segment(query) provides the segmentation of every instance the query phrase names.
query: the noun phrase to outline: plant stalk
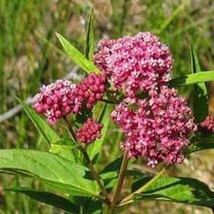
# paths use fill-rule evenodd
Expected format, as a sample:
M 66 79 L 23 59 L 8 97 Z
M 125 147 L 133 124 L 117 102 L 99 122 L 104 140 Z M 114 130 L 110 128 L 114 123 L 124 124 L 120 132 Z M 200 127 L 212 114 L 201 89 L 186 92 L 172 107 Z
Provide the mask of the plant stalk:
M 93 177 L 96 181 L 100 188 L 103 195 L 105 199 L 105 203 L 109 205 L 111 204 L 111 202 L 107 192 L 103 184 L 103 183 L 100 178 L 98 173 L 93 164 L 88 154 L 81 144 L 79 145 L 81 146 L 77 147 L 83 155 L 86 161 L 91 172 Z M 63 118 L 72 137 L 75 143 L 77 143 L 77 140 L 76 135 L 71 125 L 66 117 Z
M 164 167 L 159 173 L 146 183 L 145 185 L 138 189 L 134 192 L 131 194 L 127 196 L 120 202 L 119 206 L 123 206 L 129 204 L 133 202 L 133 197 L 135 194 L 139 194 L 146 190 L 148 187 L 160 177 L 162 176 L 169 167 L 169 165 L 165 167 Z
M 129 159 L 128 158 L 127 152 L 125 152 L 123 158 L 122 163 L 120 169 L 118 182 L 114 193 L 112 199 L 108 214 L 113 214 L 116 207 L 117 203 L 119 199 L 119 195 L 121 191 L 125 176 L 125 174 L 128 164 Z

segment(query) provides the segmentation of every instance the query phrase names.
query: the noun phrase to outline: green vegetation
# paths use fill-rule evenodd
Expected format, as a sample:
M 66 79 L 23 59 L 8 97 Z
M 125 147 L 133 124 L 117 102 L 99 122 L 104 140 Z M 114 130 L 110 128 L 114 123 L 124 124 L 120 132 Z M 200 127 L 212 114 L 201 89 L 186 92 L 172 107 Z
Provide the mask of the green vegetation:
M 95 15 L 94 19 L 96 44 L 91 44 L 97 50 L 97 41 L 104 37 L 115 38 L 129 34 L 135 34 L 141 31 L 150 31 L 159 35 L 164 43 L 168 44 L 175 59 L 174 63 L 173 76 L 177 77 L 199 71 L 198 69 L 194 70 L 191 65 L 192 55 L 196 54 L 200 63 L 201 71 L 214 70 L 214 60 L 213 38 L 214 28 L 213 24 L 214 2 L 209 0 L 160 1 L 138 0 L 111 0 L 93 1 L 89 2 L 73 0 L 52 1 L 48 0 L 41 1 L 37 0 L 0 0 L 0 115 L 18 104 L 16 97 L 20 97 L 23 101 L 37 92 L 40 85 L 49 83 L 56 79 L 64 77 L 72 71 L 75 65 L 68 55 L 64 53 L 55 33 L 58 32 L 83 52 L 90 58 L 92 53 L 90 47 L 84 47 L 86 39 L 90 40 L 90 34 L 85 39 L 86 24 L 93 6 Z M 1 191 L 1 189 L 9 189 L 20 184 L 24 186 L 40 187 L 40 183 L 19 176 L 7 175 L 0 173 L 0 213 L 11 214 L 16 212 L 21 214 L 42 213 L 52 214 L 60 212 L 55 208 L 35 201 L 24 195 L 14 192 L 24 192 L 28 195 L 33 194 L 30 190 Z M 13 117 L 0 123 L 0 147 L 4 149 L 17 148 L 26 148 L 47 151 L 48 146 L 47 142 L 51 134 L 45 140 L 36 130 L 24 112 L 20 112 Z M 162 204 L 158 202 L 148 203 L 131 207 L 129 213 L 142 213 L 142 209 L 146 213 L 170 213 L 173 208 L 175 214 L 190 213 L 198 213 L 209 214 L 209 209 L 180 205 Z M 183 166 L 176 169 L 182 171 L 182 176 L 187 177 L 190 173 L 194 178 L 195 166 L 202 174 L 206 171 L 210 172 L 203 178 L 207 182 L 214 183 L 212 170 L 213 153 L 204 153 L 206 158 L 195 155 L 191 163 L 193 168 L 189 168 L 189 159 Z M 107 135 L 103 154 L 98 157 L 100 168 L 106 165 L 106 160 L 112 160 L 121 155 L 119 148 L 115 143 L 123 136 L 117 131 L 112 123 Z M 153 175 L 154 171 L 142 165 L 142 160 L 138 160 L 134 166 L 144 171 L 148 171 Z M 75 81 L 85 73 L 80 69 L 76 69 L 77 75 L 71 74 Z M 185 92 L 188 96 L 192 91 L 183 86 L 181 92 Z M 62 133 L 63 124 L 59 124 L 56 128 Z M 195 50 L 190 54 L 192 40 Z M 176 175 L 175 170 L 171 168 L 170 173 Z M 57 143 L 52 149 L 57 151 Z M 97 111 L 99 116 L 99 112 L 102 106 Z M 92 146 L 91 152 L 94 157 Z

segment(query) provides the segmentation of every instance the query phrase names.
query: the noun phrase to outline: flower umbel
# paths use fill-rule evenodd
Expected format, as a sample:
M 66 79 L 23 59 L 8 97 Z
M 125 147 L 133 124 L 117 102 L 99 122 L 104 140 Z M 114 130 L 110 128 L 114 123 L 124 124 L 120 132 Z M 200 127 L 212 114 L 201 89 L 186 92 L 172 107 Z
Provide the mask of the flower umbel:
M 103 126 L 102 124 L 95 121 L 91 118 L 88 118 L 87 120 L 80 129 L 77 130 L 77 139 L 81 142 L 87 144 L 91 143 L 97 139 L 101 137 L 101 130 Z
M 160 162 L 171 163 L 181 163 L 184 158 L 182 153 L 182 149 L 190 144 L 188 138 L 192 132 L 196 130 L 196 126 L 194 122 L 191 110 L 187 105 L 185 99 L 177 96 L 177 91 L 174 89 L 170 89 L 165 86 L 163 86 L 160 91 L 150 91 L 148 98 L 142 100 L 138 99 L 133 99 L 127 98 L 115 108 L 111 115 L 114 121 L 119 124 L 126 136 L 126 140 L 121 145 L 128 153 L 129 157 L 146 157 L 148 165 L 153 166 Z
M 87 109 L 91 109 L 96 103 L 96 102 L 102 98 L 106 90 L 106 79 L 104 75 L 100 74 L 91 73 L 85 78 L 84 78 L 82 82 L 78 84 L 76 89 L 75 92 L 76 95 L 81 102 L 85 103 Z
M 40 92 L 35 96 L 37 101 L 33 106 L 33 107 L 37 112 L 46 116 L 49 123 L 53 124 L 57 121 L 56 120 L 72 112 L 73 113 L 77 113 L 80 109 L 81 107 L 81 103 L 75 95 L 75 91 L 76 85 L 72 84 L 70 81 L 66 80 L 58 80 L 54 83 L 52 83 L 46 86 L 43 85 L 40 89 Z
M 203 128 L 205 130 L 209 132 L 214 132 L 214 118 L 211 116 L 207 116 L 205 120 L 198 125 Z
M 94 61 L 97 66 L 108 76 L 109 80 L 114 86 L 117 89 L 123 89 L 125 95 L 131 97 L 135 97 L 139 90 L 146 92 L 159 86 L 163 85 L 170 80 L 169 72 L 171 71 L 172 65 L 172 57 L 168 47 L 160 42 L 158 37 L 154 35 L 149 32 L 141 32 L 134 36 L 128 36 L 115 40 L 104 40 L 101 44 L 101 49 L 94 57 Z

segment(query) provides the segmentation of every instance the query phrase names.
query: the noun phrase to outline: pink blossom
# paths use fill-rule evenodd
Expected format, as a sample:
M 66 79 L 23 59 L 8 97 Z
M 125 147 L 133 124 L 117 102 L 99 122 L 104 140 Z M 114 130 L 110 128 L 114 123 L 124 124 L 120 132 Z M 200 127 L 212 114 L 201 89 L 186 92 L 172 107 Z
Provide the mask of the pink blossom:
M 81 142 L 87 144 L 91 143 L 92 142 L 101 137 L 101 130 L 103 126 L 102 124 L 95 121 L 91 118 L 88 118 L 86 122 L 83 124 L 81 128 L 77 130 L 77 139 Z
M 126 138 L 124 142 L 121 143 L 122 148 L 128 151 L 129 158 L 145 157 L 147 161 L 147 164 L 153 166 L 160 162 L 171 163 L 179 163 L 183 161 L 184 157 L 181 150 L 190 144 L 188 137 L 197 129 L 190 109 L 187 105 L 185 99 L 177 96 L 177 91 L 174 89 L 170 89 L 163 85 L 159 91 L 151 90 L 148 97 L 142 100 L 135 98 L 127 98 L 117 106 L 111 114 L 112 119 L 119 125 L 125 134 Z
M 100 74 L 90 73 L 87 77 L 83 79 L 83 81 L 78 84 L 76 88 L 75 93 L 79 100 L 85 104 L 87 109 L 91 109 L 96 103 L 96 102 L 102 98 L 106 90 L 106 78 L 104 75 Z
M 124 93 L 128 96 L 133 97 L 140 91 L 144 91 L 146 92 L 157 87 L 163 85 L 170 80 L 169 72 L 171 71 L 172 67 L 172 57 L 168 47 L 160 42 L 158 37 L 154 35 L 149 32 L 141 32 L 134 36 L 128 36 L 115 40 L 104 40 L 101 44 L 101 49 L 94 57 L 94 61 L 97 66 L 108 76 L 109 80 L 114 86 L 117 89 L 123 89 Z
M 72 113 L 76 113 L 80 110 L 81 106 L 81 103 L 75 95 L 74 93 L 75 91 L 76 85 L 72 84 L 70 81 L 66 80 L 58 80 L 54 83 L 52 83 L 46 86 L 44 85 L 40 88 L 40 92 L 35 96 L 37 101 L 33 106 L 33 107 L 37 112 L 46 116 L 47 120 L 50 124 L 55 124 L 56 120 L 72 112 Z
M 211 116 L 207 116 L 205 120 L 198 125 L 203 128 L 205 130 L 209 132 L 214 132 L 214 118 Z

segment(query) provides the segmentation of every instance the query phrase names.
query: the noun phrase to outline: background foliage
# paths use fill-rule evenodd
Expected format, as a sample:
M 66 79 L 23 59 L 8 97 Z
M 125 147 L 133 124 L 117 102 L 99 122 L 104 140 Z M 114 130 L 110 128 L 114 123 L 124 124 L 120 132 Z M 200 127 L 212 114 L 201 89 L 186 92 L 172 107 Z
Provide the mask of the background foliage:
M 75 0 L 70 1 L 66 0 L 56 1 L 46 0 L 42 1 L 36 0 L 29 1 L 25 0 L 0 0 L 0 115 L 19 103 L 14 96 L 25 99 L 29 96 L 34 95 L 42 83 L 49 83 L 58 78 L 64 77 L 72 71 L 75 66 L 68 56 L 64 54 L 55 34 L 57 32 L 69 39 L 79 50 L 84 51 L 86 22 L 92 5 L 95 11 L 95 30 L 96 40 L 95 49 L 97 49 L 97 42 L 102 38 L 116 38 L 122 35 L 135 34 L 140 31 L 150 31 L 159 35 L 164 43 L 168 44 L 175 58 L 173 72 L 174 76 L 191 73 L 190 44 L 192 40 L 201 65 L 201 70 L 214 70 L 214 53 L 213 44 L 214 26 L 213 22 L 214 2 L 210 0 L 180 0 L 176 1 L 120 0 L 79 1 Z M 14 148 L 28 148 L 46 151 L 47 145 L 34 128 L 25 113 L 21 112 L 13 118 L 0 123 L 0 147 L 5 149 Z M 39 183 L 30 181 L 17 176 L 0 174 L 0 213 L 27 213 L 57 213 L 62 212 L 55 208 L 39 203 L 20 194 L 5 191 L 1 190 L 21 184 L 29 184 L 33 187 L 40 185 Z M 213 151 L 204 151 L 193 155 L 180 166 L 176 166 L 169 171 L 169 175 L 198 178 L 214 189 L 214 178 Z M 128 213 L 142 213 L 142 209 L 146 213 L 169 213 L 173 208 L 173 213 L 209 213 L 208 209 L 176 204 L 172 209 L 172 204 L 155 202 L 149 202 L 131 207 Z M 119 146 L 114 143 L 121 138 L 121 133 L 112 125 L 105 143 L 102 157 L 99 161 L 100 168 L 106 165 L 106 160 L 110 161 L 120 156 Z M 154 173 L 153 169 L 148 168 L 143 165 L 141 159 L 132 166 L 146 172 Z M 71 75 L 75 82 L 82 76 L 81 69 L 76 69 L 77 71 Z M 209 111 L 212 115 L 213 98 L 209 92 L 210 102 Z M 182 92 L 188 96 L 191 90 L 183 88 Z M 60 133 L 65 132 L 61 126 L 58 127 Z M 210 85 L 208 91 L 212 91 L 212 85 Z

